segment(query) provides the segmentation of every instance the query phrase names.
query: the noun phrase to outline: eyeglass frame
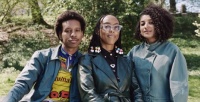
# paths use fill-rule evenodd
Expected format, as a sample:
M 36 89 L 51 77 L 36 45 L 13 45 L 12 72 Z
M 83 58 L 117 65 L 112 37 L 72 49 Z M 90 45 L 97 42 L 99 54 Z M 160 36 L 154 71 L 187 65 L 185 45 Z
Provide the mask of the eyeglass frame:
M 106 31 L 110 31 L 111 30 L 115 31 L 120 32 L 123 27 L 122 25 L 117 25 L 105 24 L 101 24 L 100 28 Z M 119 30 L 117 30 L 113 27 L 115 27 L 118 26 L 119 28 Z M 111 28 L 105 28 L 105 26 L 109 26 Z

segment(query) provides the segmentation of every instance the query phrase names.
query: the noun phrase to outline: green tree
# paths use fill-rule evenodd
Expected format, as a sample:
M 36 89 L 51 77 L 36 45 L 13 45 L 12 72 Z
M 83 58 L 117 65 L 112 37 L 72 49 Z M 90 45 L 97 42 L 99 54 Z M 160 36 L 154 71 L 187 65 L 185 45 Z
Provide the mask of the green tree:
M 11 22 L 12 13 L 11 15 L 11 13 L 13 9 L 21 0 L 13 0 L 15 1 L 11 0 L 1 0 L 0 3 L 1 9 L 0 7 L 0 12 L 1 22 L 0 20 L 1 23 L 5 21 L 7 22 Z

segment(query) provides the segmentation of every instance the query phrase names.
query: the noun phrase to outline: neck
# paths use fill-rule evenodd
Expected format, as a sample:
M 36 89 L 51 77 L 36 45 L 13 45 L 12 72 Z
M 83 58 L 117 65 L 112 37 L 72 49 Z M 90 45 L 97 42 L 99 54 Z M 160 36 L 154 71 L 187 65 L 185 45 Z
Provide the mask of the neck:
M 115 45 L 102 45 L 102 49 L 103 47 L 106 51 L 111 52 L 113 50 L 114 46 Z
M 62 47 L 66 53 L 67 52 L 69 55 L 73 55 L 78 49 L 79 48 L 70 48 L 63 45 L 62 46 Z
M 157 40 L 155 39 L 148 39 L 145 41 L 149 44 L 155 43 Z

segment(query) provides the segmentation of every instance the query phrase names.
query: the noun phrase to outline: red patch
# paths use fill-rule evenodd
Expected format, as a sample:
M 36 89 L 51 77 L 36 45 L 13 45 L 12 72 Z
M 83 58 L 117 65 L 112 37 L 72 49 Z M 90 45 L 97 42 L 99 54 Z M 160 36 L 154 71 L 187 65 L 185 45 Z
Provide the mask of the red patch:
M 61 68 L 67 69 L 66 68 L 66 64 L 63 62 L 61 62 Z

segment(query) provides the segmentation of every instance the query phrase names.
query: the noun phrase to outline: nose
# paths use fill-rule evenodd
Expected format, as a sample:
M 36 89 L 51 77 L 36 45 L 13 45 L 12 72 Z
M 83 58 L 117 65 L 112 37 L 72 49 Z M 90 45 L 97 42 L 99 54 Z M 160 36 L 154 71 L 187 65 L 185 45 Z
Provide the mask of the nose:
M 144 26 L 146 29 L 148 27 L 148 23 L 147 22 Z
M 76 36 L 76 31 L 72 31 L 71 36 L 74 37 Z
M 111 27 L 109 31 L 113 33 L 115 31 L 114 28 L 115 27 Z
M 108 32 L 113 33 L 114 33 L 114 30 L 112 29 Z

